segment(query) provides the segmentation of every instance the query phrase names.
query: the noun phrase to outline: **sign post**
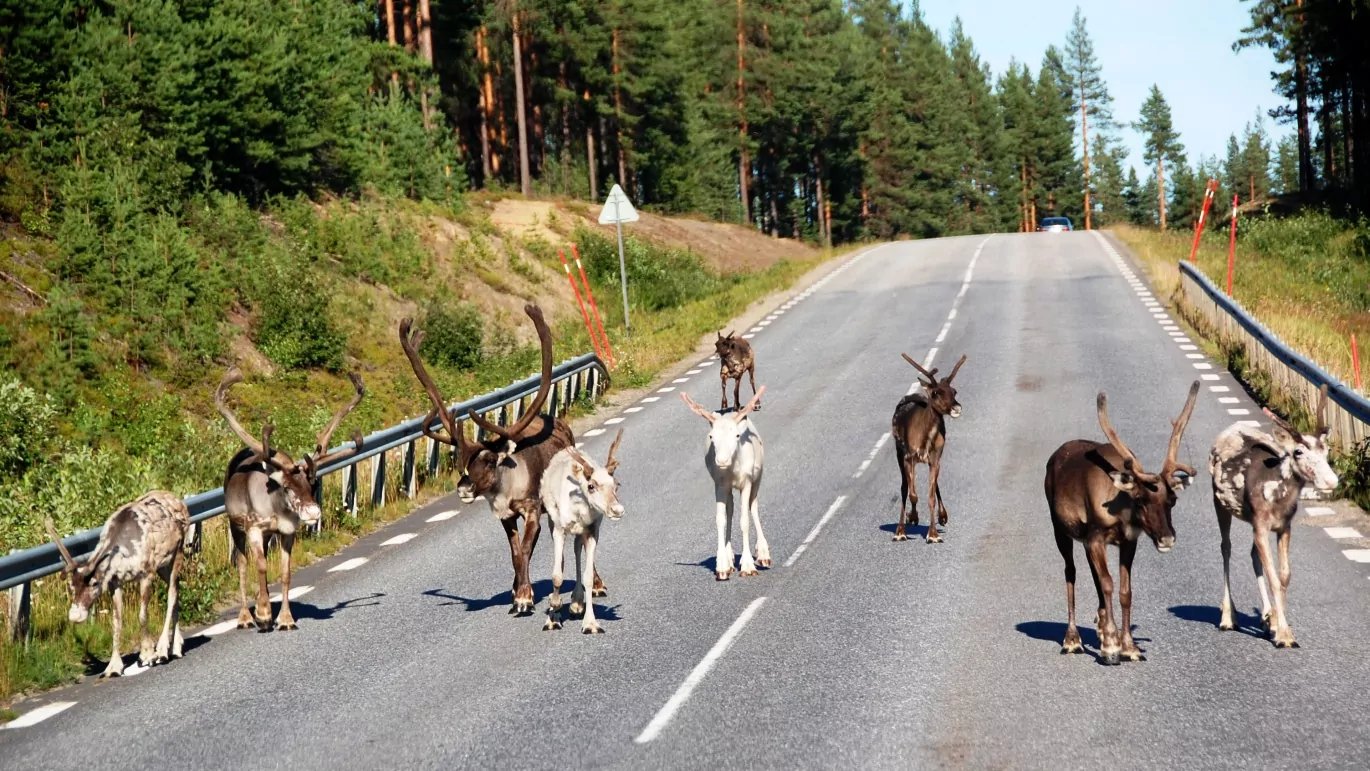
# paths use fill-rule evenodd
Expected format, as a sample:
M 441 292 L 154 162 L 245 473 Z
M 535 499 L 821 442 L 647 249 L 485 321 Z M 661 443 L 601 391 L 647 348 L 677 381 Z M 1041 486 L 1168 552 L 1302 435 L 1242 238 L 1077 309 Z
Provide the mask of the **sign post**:
M 615 224 L 617 234 L 625 327 L 625 330 L 630 329 L 626 274 L 622 227 L 622 223 L 638 221 L 639 215 L 621 188 L 619 184 L 614 184 L 607 197 L 598 220 L 600 224 Z

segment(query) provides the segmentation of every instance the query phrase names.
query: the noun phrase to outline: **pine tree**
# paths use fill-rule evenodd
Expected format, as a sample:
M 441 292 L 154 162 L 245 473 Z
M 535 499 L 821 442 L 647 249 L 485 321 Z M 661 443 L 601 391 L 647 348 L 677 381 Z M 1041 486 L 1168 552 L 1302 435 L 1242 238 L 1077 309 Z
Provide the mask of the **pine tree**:
M 1146 194 L 1141 183 L 1138 178 L 1135 167 L 1130 166 L 1124 189 L 1124 198 L 1126 209 L 1126 218 L 1128 222 L 1137 225 L 1150 224 L 1150 219 L 1148 209 L 1149 202 L 1155 199 Z
M 1244 131 L 1241 154 L 1242 184 L 1240 190 L 1244 199 L 1254 201 L 1268 197 L 1270 186 L 1270 145 L 1264 127 L 1262 118 L 1258 112 L 1254 121 L 1247 124 Z
M 1288 195 L 1299 191 L 1299 166 L 1298 143 L 1297 136 L 1284 136 L 1277 145 L 1274 175 L 1274 184 L 1273 193 L 1280 195 Z
M 1084 191 L 1083 211 L 1085 230 L 1092 228 L 1091 179 L 1089 132 L 1092 118 L 1095 131 L 1105 132 L 1111 127 L 1112 119 L 1111 107 L 1112 99 L 1102 78 L 1101 69 L 1094 54 L 1092 42 L 1087 32 L 1085 19 L 1077 6 L 1066 42 L 1064 62 L 1065 68 L 1065 82 L 1070 86 L 1072 109 L 1079 114 L 1080 122 Z
M 1158 87 L 1154 84 L 1147 99 L 1141 107 L 1140 118 L 1134 125 L 1144 136 L 1144 160 L 1155 165 L 1160 228 L 1164 231 L 1167 227 L 1165 193 L 1166 189 L 1165 162 L 1170 161 L 1173 166 L 1183 165 L 1183 147 L 1174 128 L 1169 106 Z

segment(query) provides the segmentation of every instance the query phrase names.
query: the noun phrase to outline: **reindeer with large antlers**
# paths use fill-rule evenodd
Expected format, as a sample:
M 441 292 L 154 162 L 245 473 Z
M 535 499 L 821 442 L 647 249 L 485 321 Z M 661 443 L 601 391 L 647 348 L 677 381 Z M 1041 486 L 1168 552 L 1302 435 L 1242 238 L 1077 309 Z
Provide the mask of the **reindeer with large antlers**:
M 467 417 L 487 432 L 487 437 L 479 441 L 468 441 L 418 354 L 424 333 L 414 328 L 412 318 L 402 319 L 399 329 L 401 346 L 432 404 L 424 423 L 425 436 L 457 449 L 459 474 L 458 493 L 466 505 L 484 496 L 508 537 L 514 572 L 512 614 L 525 615 L 533 613 L 535 598 L 529 574 L 529 564 L 540 533 L 539 516 L 528 516 L 523 506 L 513 506 L 514 501 L 538 499 L 541 480 L 553 456 L 567 447 L 574 447 L 575 441 L 571 428 L 563 419 L 539 414 L 551 391 L 553 362 L 552 337 L 539 307 L 529 304 L 524 310 L 535 325 L 541 347 L 541 380 L 537 395 L 514 426 L 503 427 L 470 410 Z M 594 597 L 607 596 L 607 589 L 596 573 L 592 592 Z M 432 430 L 434 419 L 441 419 L 442 432 Z M 523 519 L 523 533 L 519 532 L 519 519 Z
M 1272 434 L 1237 423 L 1220 433 L 1211 451 L 1209 465 L 1213 488 L 1213 499 L 1220 532 L 1224 574 L 1224 588 L 1219 629 L 1236 629 L 1230 586 L 1229 568 L 1231 553 L 1230 529 L 1233 518 L 1249 523 L 1253 529 L 1252 562 L 1262 602 L 1262 623 L 1278 648 L 1298 647 L 1286 617 L 1287 590 L 1292 574 L 1290 563 L 1291 526 L 1303 488 L 1311 484 L 1317 491 L 1330 492 L 1340 481 L 1328 462 L 1326 410 L 1327 388 L 1324 384 L 1320 397 L 1315 434 L 1305 434 L 1267 409 L 1265 414 L 1277 425 Z M 1277 575 L 1268 540 L 1271 533 L 1278 535 L 1279 571 Z M 1273 612 L 1269 593 L 1274 595 Z
M 1064 561 L 1068 612 L 1068 622 L 1061 653 L 1080 653 L 1084 649 L 1076 626 L 1074 541 L 1084 544 L 1099 599 L 1097 622 L 1101 659 L 1108 664 L 1118 664 L 1120 656 L 1136 662 L 1143 658 L 1131 635 L 1132 565 L 1140 533 L 1149 535 L 1160 553 L 1170 552 L 1176 540 L 1171 514 L 1179 492 L 1191 483 L 1196 470 L 1178 460 L 1181 439 L 1194 408 L 1200 385 L 1197 380 L 1191 386 L 1186 404 L 1172 427 L 1167 453 L 1159 474 L 1145 472 L 1135 454 L 1123 443 L 1109 420 L 1106 395 L 1101 392 L 1097 398 L 1098 421 L 1107 441 L 1074 440 L 1063 443 L 1047 462 L 1044 486 L 1056 542 Z M 1113 580 L 1108 570 L 1106 549 L 1110 543 L 1119 547 L 1121 630 L 1115 625 L 1112 608 Z
M 122 675 L 124 668 L 121 652 L 122 612 L 122 586 L 136 581 L 139 587 L 141 640 L 139 659 L 140 665 L 149 666 L 182 656 L 183 638 L 179 621 L 178 587 L 186 533 L 190 526 L 190 511 L 179 496 L 165 491 L 153 491 L 120 508 L 106 521 L 95 549 L 83 563 L 77 563 L 64 545 L 51 519 L 45 520 L 45 526 L 63 561 L 71 595 L 68 620 L 78 624 L 87 621 L 92 606 L 112 587 L 112 653 L 102 678 Z M 167 604 L 162 633 L 155 647 L 148 632 L 148 613 L 154 576 L 159 576 L 167 582 Z
M 215 392 L 215 407 L 245 446 L 229 463 L 224 486 L 225 507 L 233 543 L 233 558 L 239 572 L 241 609 L 238 620 L 239 629 L 255 625 L 264 631 L 273 627 L 267 577 L 266 545 L 274 535 L 281 551 L 281 606 L 275 620 L 275 628 L 283 631 L 298 629 L 289 606 L 292 552 L 296 533 L 301 525 L 311 526 L 318 522 L 322 513 L 313 491 L 320 469 L 326 464 L 355 454 L 362 449 L 361 432 L 355 432 L 352 447 L 328 452 L 330 438 L 346 415 L 353 411 L 365 395 L 363 383 L 355 373 L 348 374 L 356 393 L 317 436 L 316 448 L 298 463 L 270 444 L 274 426 L 265 424 L 260 441 L 243 428 L 226 402 L 229 389 L 244 379 L 238 367 L 231 367 Z M 259 578 L 255 614 L 249 610 L 247 598 L 248 556 L 250 552 Z
M 920 381 L 926 392 L 906 395 L 898 404 L 892 418 L 891 431 L 895 442 L 896 458 L 901 474 L 900 518 L 893 538 L 894 542 L 907 540 L 906 521 L 917 527 L 919 519 L 917 508 L 919 499 L 916 487 L 915 472 L 918 464 L 926 464 L 929 469 L 929 512 L 930 522 L 926 537 L 927 543 L 941 543 L 942 537 L 936 528 L 947 525 L 948 516 L 939 485 L 940 463 L 946 436 L 945 417 L 959 418 L 962 412 L 956 389 L 950 384 L 967 358 L 963 354 L 946 378 L 941 380 L 937 378 L 938 369 L 927 370 L 906 354 L 901 354 L 923 377 Z
M 742 508 L 741 516 L 742 550 L 739 576 L 758 576 L 758 567 L 768 568 L 772 565 L 769 550 L 760 522 L 758 498 L 764 467 L 764 445 L 748 415 L 754 410 L 766 388 L 762 386 L 744 408 L 734 412 L 714 413 L 698 405 L 686 394 L 681 392 L 681 398 L 691 410 L 711 424 L 705 456 L 705 463 L 715 483 L 717 547 L 715 563 L 716 581 L 728 581 L 733 570 L 732 522 L 734 515 L 734 490 L 738 493 L 738 503 Z M 757 531 L 757 551 L 754 559 L 750 546 L 749 516 Z

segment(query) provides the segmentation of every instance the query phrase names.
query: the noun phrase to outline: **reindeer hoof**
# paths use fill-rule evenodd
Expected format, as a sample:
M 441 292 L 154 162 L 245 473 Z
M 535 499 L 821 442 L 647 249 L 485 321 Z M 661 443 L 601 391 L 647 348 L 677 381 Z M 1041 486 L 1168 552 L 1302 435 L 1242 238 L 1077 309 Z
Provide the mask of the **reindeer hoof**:
M 1140 662 L 1145 661 L 1145 658 L 1140 650 L 1135 648 L 1124 650 L 1121 654 L 1121 658 L 1134 662 Z
M 760 575 L 757 570 L 753 568 L 749 570 L 744 569 L 739 572 L 739 577 L 752 577 Z
M 560 621 L 549 616 L 543 628 L 544 631 L 560 630 L 562 628 L 562 624 Z
M 298 631 L 298 626 L 293 620 L 290 621 L 278 622 L 276 629 L 278 631 Z
M 1084 653 L 1084 649 L 1082 645 L 1078 643 L 1070 643 L 1066 644 L 1063 644 L 1060 650 L 1060 655 L 1076 654 Z
M 1223 620 L 1218 624 L 1218 629 L 1224 631 L 1233 631 L 1237 629 L 1236 623 L 1230 620 Z
M 897 533 L 893 536 L 892 541 L 897 542 L 902 542 L 908 540 L 908 536 L 904 533 Z
M 592 635 L 603 634 L 603 630 L 598 623 L 583 623 L 581 629 L 582 634 L 588 634 Z
M 1296 641 L 1292 640 L 1276 641 L 1275 647 L 1279 649 L 1296 649 L 1301 647 Z
M 927 543 L 943 543 L 943 540 L 940 534 L 932 533 L 934 534 L 929 534 L 926 540 Z
M 1100 651 L 1100 660 L 1102 664 L 1113 666 L 1119 665 L 1120 661 L 1120 651 L 1116 650 L 1110 651 Z
M 583 615 L 585 609 L 584 605 L 578 602 L 572 602 L 569 607 L 570 614 L 574 616 L 579 616 Z
M 725 571 L 716 571 L 716 581 L 729 581 L 731 574 L 731 570 Z
M 769 559 L 759 559 L 755 562 L 757 566 L 764 569 L 769 569 L 773 562 Z
M 115 671 L 107 670 L 100 675 L 99 680 L 106 680 L 122 676 L 122 670 Z
M 592 593 L 592 597 L 597 598 L 607 597 L 608 593 L 607 588 L 601 587 L 593 590 Z

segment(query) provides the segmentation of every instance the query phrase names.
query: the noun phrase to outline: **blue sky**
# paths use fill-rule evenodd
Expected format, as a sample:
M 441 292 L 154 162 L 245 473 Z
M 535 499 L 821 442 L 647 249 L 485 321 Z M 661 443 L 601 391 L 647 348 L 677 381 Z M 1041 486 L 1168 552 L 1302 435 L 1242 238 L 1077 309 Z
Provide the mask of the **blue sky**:
M 1240 132 L 1259 107 L 1262 113 L 1280 103 L 1268 74 L 1277 66 L 1267 49 L 1250 48 L 1234 53 L 1231 46 L 1248 20 L 1249 3 L 1236 0 L 984 0 L 918 0 L 925 20 L 946 39 L 956 16 L 997 79 L 1012 58 L 1030 65 L 1035 75 L 1048 44 L 1063 48 L 1075 8 L 1081 8 L 1111 95 L 1115 120 L 1121 123 L 1135 120 L 1152 83 L 1157 84 L 1171 106 L 1174 120 L 1192 164 L 1200 154 L 1224 156 L 1228 135 Z M 1141 157 L 1141 142 L 1136 132 L 1126 128 L 1119 132 L 1142 179 L 1147 175 Z M 1267 116 L 1266 129 L 1275 138 L 1290 132 L 1290 126 L 1277 126 Z

